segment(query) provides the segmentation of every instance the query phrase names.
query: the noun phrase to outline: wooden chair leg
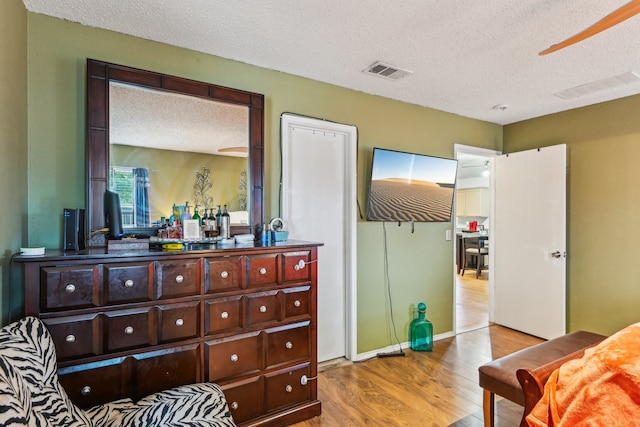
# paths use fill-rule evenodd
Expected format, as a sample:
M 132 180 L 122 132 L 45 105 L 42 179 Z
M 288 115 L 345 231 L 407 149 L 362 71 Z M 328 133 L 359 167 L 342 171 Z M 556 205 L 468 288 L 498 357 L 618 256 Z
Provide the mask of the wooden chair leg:
M 494 393 L 486 389 L 483 389 L 483 413 L 484 427 L 494 427 L 494 409 L 495 397 Z
M 462 265 L 461 276 L 464 276 L 465 270 L 467 269 L 468 261 L 468 256 L 465 252 L 462 257 Z

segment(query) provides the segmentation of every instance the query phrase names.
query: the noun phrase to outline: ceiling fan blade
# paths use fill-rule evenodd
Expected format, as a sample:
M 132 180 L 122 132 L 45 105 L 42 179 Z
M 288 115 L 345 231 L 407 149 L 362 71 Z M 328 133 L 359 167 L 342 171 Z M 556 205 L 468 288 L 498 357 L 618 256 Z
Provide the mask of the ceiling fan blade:
M 622 22 L 640 13 L 640 0 L 633 0 L 613 12 L 594 24 L 583 31 L 571 37 L 540 52 L 539 55 L 542 56 L 556 51 L 576 43 L 594 35 Z

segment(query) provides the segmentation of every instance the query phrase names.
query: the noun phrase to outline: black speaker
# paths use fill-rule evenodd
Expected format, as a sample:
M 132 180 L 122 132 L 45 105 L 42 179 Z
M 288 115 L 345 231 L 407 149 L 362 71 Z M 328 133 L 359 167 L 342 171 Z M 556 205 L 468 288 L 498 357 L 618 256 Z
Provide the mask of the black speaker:
M 69 209 L 65 208 L 63 212 L 64 219 L 63 242 L 63 251 L 76 251 L 85 249 L 85 209 Z

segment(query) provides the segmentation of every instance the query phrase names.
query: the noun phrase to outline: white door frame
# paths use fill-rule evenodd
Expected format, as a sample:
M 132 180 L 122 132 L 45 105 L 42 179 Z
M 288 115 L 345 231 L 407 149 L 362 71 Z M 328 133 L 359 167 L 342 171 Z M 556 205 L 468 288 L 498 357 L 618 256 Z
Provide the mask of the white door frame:
M 454 146 L 454 158 L 458 158 L 459 153 L 476 155 L 490 158 L 489 196 L 489 208 L 490 222 L 494 204 L 494 180 L 495 176 L 493 169 L 493 162 L 491 158 L 501 155 L 501 151 L 470 146 L 456 143 Z M 457 297 L 456 276 L 457 274 L 455 261 L 457 258 L 457 252 L 456 244 L 454 241 L 453 248 L 453 288 L 454 292 L 453 305 L 453 323 L 454 333 L 458 334 L 456 309 Z M 493 321 L 494 315 L 493 286 L 491 274 L 491 268 L 488 272 L 489 304 L 488 311 L 489 321 Z M 489 231 L 489 266 L 493 265 L 494 261 L 494 256 L 495 245 L 491 245 L 491 234 Z M 457 196 L 454 197 L 453 216 L 453 227 L 455 236 L 456 217 L 457 207 Z
M 346 341 L 345 346 L 346 352 L 345 357 L 350 360 L 354 360 L 357 355 L 357 219 L 358 212 L 357 207 L 357 127 L 303 116 L 286 113 L 282 113 L 281 118 L 281 137 L 282 147 L 289 143 L 289 129 L 293 127 L 301 127 L 320 132 L 328 132 L 344 135 L 346 143 L 344 147 L 346 181 L 344 185 L 345 195 L 345 219 L 346 217 L 344 242 L 345 246 L 345 287 L 344 291 L 345 301 L 345 333 Z M 289 207 L 286 192 L 286 183 L 281 181 L 282 195 L 282 207 L 283 217 L 287 217 Z M 283 175 L 289 161 L 288 156 L 288 150 L 282 149 L 282 163 Z

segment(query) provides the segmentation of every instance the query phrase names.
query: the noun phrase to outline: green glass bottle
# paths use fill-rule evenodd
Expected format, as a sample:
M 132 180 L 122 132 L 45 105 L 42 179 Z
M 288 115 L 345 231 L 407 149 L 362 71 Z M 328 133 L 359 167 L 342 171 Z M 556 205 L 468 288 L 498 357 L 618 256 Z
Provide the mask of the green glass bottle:
M 426 304 L 421 301 L 418 305 L 418 317 L 413 320 L 410 324 L 409 331 L 410 348 L 414 351 L 432 351 L 433 345 L 433 327 L 431 322 L 425 318 L 426 308 Z
M 201 226 L 202 224 L 202 220 L 199 214 L 198 207 L 198 205 L 195 205 L 194 209 L 194 213 L 191 219 L 198 220 L 198 225 Z

